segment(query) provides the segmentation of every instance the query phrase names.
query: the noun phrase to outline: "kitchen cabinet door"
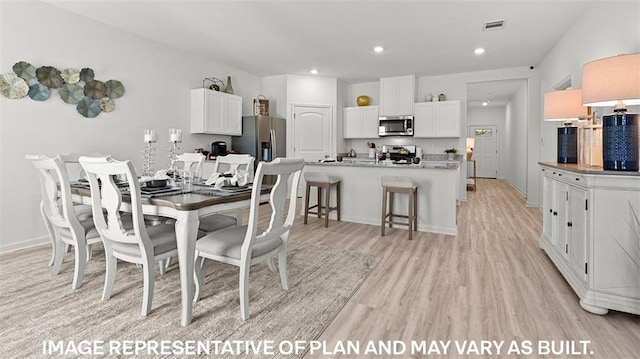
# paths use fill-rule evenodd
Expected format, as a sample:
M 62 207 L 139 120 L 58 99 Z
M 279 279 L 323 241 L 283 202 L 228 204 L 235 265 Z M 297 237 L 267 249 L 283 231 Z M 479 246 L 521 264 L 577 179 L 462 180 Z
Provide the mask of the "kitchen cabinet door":
M 369 106 L 365 107 L 362 107 L 362 133 L 365 138 L 378 138 L 379 129 L 379 125 L 378 106 Z
M 343 109 L 343 119 L 344 123 L 343 130 L 343 138 L 358 138 L 369 139 L 378 137 L 378 106 L 367 106 L 365 107 L 348 107 Z
M 443 101 L 441 102 L 426 102 L 414 104 L 414 137 L 421 138 L 460 138 L 460 101 Z
M 415 75 L 409 75 L 407 76 L 390 77 L 380 78 L 380 101 L 379 116 L 413 115 L 413 103 L 415 102 L 416 88 Z
M 223 134 L 224 135 L 242 135 L 242 122 L 242 99 L 241 97 L 207 89 L 196 89 L 191 91 L 191 133 Z
M 438 137 L 456 138 L 460 137 L 460 101 L 445 101 L 443 102 L 438 102 L 436 108 L 437 129 L 436 130 Z
M 421 138 L 432 138 L 437 137 L 436 122 L 436 107 L 435 103 L 429 102 L 425 102 L 423 103 L 416 103 L 414 106 L 414 137 Z

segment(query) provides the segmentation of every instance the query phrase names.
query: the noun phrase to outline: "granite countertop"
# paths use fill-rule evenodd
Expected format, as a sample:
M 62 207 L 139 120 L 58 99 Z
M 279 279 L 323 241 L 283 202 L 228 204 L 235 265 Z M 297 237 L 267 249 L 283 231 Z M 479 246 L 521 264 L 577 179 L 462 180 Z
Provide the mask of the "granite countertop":
M 640 176 L 640 171 L 621 171 L 605 170 L 601 167 L 583 166 L 583 165 L 567 163 L 543 162 L 538 162 L 538 164 L 554 168 L 561 170 L 571 171 L 577 173 L 597 175 L 606 175 L 629 176 Z
M 446 155 L 442 156 L 438 155 L 425 155 L 426 158 L 421 160 L 419 164 L 397 164 L 392 161 L 379 161 L 379 163 L 375 163 L 375 160 L 362 156 L 344 158 L 341 162 L 334 161 L 328 162 L 316 162 L 307 161 L 306 165 L 328 166 L 341 167 L 364 167 L 387 168 L 426 169 L 440 169 L 453 170 L 458 169 L 461 165 L 461 157 L 459 156 L 454 160 L 446 160 Z

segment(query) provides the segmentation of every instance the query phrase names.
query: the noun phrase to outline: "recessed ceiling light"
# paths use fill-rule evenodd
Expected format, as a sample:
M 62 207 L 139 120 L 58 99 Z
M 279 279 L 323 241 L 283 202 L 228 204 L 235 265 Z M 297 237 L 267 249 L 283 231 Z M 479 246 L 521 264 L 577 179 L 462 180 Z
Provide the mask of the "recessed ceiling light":
M 478 48 L 474 50 L 474 53 L 477 55 L 483 54 L 485 51 L 485 49 L 483 48 Z
M 488 102 L 487 101 L 483 101 L 482 104 L 482 106 L 488 106 Z
M 314 74 L 318 74 L 318 70 L 316 69 L 312 69 L 311 68 L 310 73 L 316 75 Z
M 375 48 L 374 46 L 374 50 L 376 53 L 380 53 L 384 51 L 384 48 L 381 46 L 376 46 Z

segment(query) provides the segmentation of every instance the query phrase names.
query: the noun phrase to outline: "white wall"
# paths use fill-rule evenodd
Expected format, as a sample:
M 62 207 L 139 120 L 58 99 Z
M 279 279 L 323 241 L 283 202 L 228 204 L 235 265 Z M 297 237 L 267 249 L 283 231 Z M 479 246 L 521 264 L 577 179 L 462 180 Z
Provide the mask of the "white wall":
M 507 150 L 504 132 L 505 134 L 505 106 L 491 106 L 487 107 L 475 107 L 467 109 L 467 134 L 470 126 L 487 126 L 491 125 L 496 126 L 498 137 L 497 143 L 498 149 L 498 177 L 501 178 L 505 177 L 504 173 L 505 164 L 500 162 L 504 160 L 504 156 L 503 152 Z
M 346 107 L 352 107 L 357 106 L 356 100 L 358 96 L 365 95 L 370 97 L 370 105 L 380 105 L 380 81 L 375 81 L 373 82 L 357 83 L 349 84 L 347 90 Z
M 59 69 L 89 67 L 95 70 L 97 80 L 117 79 L 122 82 L 126 91 L 123 97 L 115 100 L 116 108 L 112 113 L 103 113 L 90 120 L 77 113 L 74 106 L 62 102 L 55 93 L 48 101 L 36 102 L 27 97 L 13 101 L 0 96 L 0 162 L 0 251 L 6 251 L 48 241 L 38 209 L 40 198 L 38 183 L 34 168 L 24 158 L 25 154 L 43 154 L 52 156 L 63 152 L 96 152 L 109 153 L 119 159 L 131 159 L 138 169 L 141 165 L 142 132 L 145 127 L 158 130 L 156 167 L 167 166 L 168 129 L 174 127 L 183 129 L 184 136 L 183 151 L 190 151 L 198 147 L 208 148 L 213 140 L 229 140 L 229 136 L 189 135 L 190 108 L 190 89 L 201 87 L 203 78 L 213 76 L 224 79 L 231 75 L 236 94 L 243 96 L 243 113 L 252 114 L 252 100 L 260 91 L 260 78 L 229 66 L 209 61 L 199 54 L 182 52 L 40 2 L 0 2 L 0 31 L 1 41 L 0 68 L 2 73 L 11 73 L 14 62 L 27 61 L 35 66 L 50 65 Z M 19 183 L 21 190 L 16 190 Z
M 558 84 L 566 79 L 570 79 L 573 88 L 581 88 L 583 65 L 591 61 L 621 54 L 640 53 L 640 2 L 634 1 L 608 1 L 606 2 L 596 2 L 589 6 L 578 22 L 574 24 L 541 63 L 539 67 L 541 76 L 541 89 L 543 93 L 553 91 Z M 542 125 L 542 143 L 539 160 L 555 162 L 557 157 L 557 133 L 556 128 L 562 124 L 555 122 L 547 122 Z M 610 109 L 596 108 L 598 115 L 611 113 Z M 629 110 L 638 113 L 640 107 Z
M 505 146 L 501 154 L 501 165 L 504 178 L 523 194 L 526 194 L 527 186 L 527 149 L 528 140 L 527 135 L 528 97 L 526 83 L 514 94 L 505 107 L 505 130 L 503 136 L 505 140 Z M 537 142 L 534 137 L 530 140 Z
M 287 118 L 287 79 L 286 75 L 276 75 L 278 76 L 263 77 L 261 80 L 261 94 L 265 96 L 269 101 L 269 112 L 270 116 L 283 118 Z

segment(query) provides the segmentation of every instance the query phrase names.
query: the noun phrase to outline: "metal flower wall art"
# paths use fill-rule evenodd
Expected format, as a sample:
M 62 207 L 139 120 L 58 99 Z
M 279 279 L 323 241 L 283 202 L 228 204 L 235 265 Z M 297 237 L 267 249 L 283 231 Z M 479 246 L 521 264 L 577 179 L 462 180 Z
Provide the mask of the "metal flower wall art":
M 5 97 L 11 99 L 18 99 L 28 96 L 35 101 L 45 101 L 51 97 L 53 90 L 56 90 L 61 100 L 76 107 L 77 112 L 87 118 L 94 118 L 102 112 L 112 112 L 115 108 L 114 99 L 121 97 L 125 91 L 121 82 L 116 80 L 110 80 L 103 82 L 95 79 L 95 72 L 90 68 L 84 68 L 80 70 L 68 68 L 61 71 L 51 66 L 43 66 L 36 68 L 27 62 L 21 61 L 13 66 L 13 73 L 0 74 L 0 93 Z

